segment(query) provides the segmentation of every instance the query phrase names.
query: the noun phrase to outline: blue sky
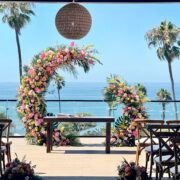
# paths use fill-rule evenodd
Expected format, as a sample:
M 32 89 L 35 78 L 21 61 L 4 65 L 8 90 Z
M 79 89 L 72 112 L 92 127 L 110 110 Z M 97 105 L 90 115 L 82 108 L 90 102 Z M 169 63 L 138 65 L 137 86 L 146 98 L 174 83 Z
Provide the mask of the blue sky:
M 82 70 L 78 68 L 79 74 L 77 79 L 65 72 L 59 71 L 60 74 L 64 76 L 66 81 L 73 82 L 106 82 L 106 77 L 112 74 L 119 74 L 126 80 L 129 82 L 169 82 L 169 77 L 167 63 L 158 60 L 155 49 L 148 49 L 144 36 L 147 31 L 152 28 L 159 25 L 161 21 L 166 20 L 171 21 L 178 26 L 180 26 L 180 17 L 179 19 L 180 4 L 170 3 L 172 4 L 83 4 L 91 13 L 93 21 L 92 27 L 88 35 L 84 38 L 74 42 L 81 45 L 93 44 L 95 48 L 99 51 L 98 57 L 104 65 L 96 65 L 88 74 L 84 74 Z M 64 39 L 57 31 L 55 25 L 55 16 L 59 8 L 63 6 L 63 4 L 54 3 L 48 4 L 46 3 L 36 4 L 35 9 L 34 9 L 36 16 L 32 17 L 31 22 L 22 31 L 20 39 L 22 50 L 23 65 L 30 63 L 33 56 L 48 47 L 60 44 L 69 44 L 71 40 Z M 1 65 L 0 76 L 0 82 L 18 82 L 19 77 L 17 48 L 15 38 L 15 32 L 6 25 L 0 22 L 0 61 Z M 177 59 L 173 64 L 174 82 L 180 82 L 179 70 L 180 68 L 180 63 Z

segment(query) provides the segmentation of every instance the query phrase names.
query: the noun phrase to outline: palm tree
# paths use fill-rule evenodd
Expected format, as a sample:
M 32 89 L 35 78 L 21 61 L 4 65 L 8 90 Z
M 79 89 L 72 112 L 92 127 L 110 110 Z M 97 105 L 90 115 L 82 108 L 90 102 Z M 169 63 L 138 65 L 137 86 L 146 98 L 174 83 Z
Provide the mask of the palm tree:
M 34 13 L 31 9 L 32 4 L 30 3 L 20 2 L 22 3 L 12 2 L 3 2 L 5 3 L 0 3 L 0 13 L 3 13 L 2 21 L 5 23 L 7 23 L 11 28 L 15 30 L 16 40 L 18 52 L 19 62 L 19 67 L 20 81 L 21 83 L 22 69 L 22 64 L 21 49 L 20 45 L 19 36 L 21 34 L 21 30 L 26 24 L 30 22 L 30 15 L 34 15 Z
M 160 103 L 162 104 L 162 119 L 165 120 L 166 105 L 168 102 L 166 102 L 172 100 L 171 95 L 166 89 L 161 88 L 157 93 L 156 96 L 157 94 L 157 99 L 161 101 L 165 101 Z
M 176 101 L 175 91 L 173 75 L 172 70 L 172 64 L 173 60 L 180 57 L 180 43 L 179 39 L 180 35 L 180 29 L 170 22 L 166 21 L 162 21 L 164 22 L 161 22 L 160 26 L 158 27 L 153 28 L 153 29 L 146 33 L 146 39 L 148 42 L 149 47 L 154 46 L 157 50 L 157 55 L 160 60 L 166 60 L 168 64 L 168 68 L 170 77 L 171 83 L 172 92 L 173 100 Z M 175 101 L 174 104 L 175 118 L 178 119 L 177 106 Z
M 55 73 L 52 78 L 56 86 L 58 92 L 59 106 L 59 113 L 61 113 L 61 109 L 60 96 L 60 91 L 65 85 L 65 83 L 64 78 L 57 73 Z

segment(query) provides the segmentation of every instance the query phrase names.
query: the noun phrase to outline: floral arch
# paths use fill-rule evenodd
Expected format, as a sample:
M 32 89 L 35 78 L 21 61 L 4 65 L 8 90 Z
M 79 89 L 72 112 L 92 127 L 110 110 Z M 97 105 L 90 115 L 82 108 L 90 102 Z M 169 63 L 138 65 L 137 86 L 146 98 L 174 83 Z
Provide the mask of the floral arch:
M 46 125 L 43 120 L 43 117 L 46 116 L 47 111 L 46 110 L 46 105 L 44 97 L 46 90 L 53 75 L 57 69 L 65 65 L 75 66 L 76 65 L 82 67 L 86 73 L 96 62 L 99 62 L 94 55 L 96 52 L 91 46 L 87 46 L 83 48 L 79 48 L 72 43 L 68 46 L 62 46 L 54 48 L 49 48 L 35 56 L 34 57 L 30 66 L 25 66 L 24 69 L 25 73 L 21 80 L 21 85 L 18 91 L 18 101 L 17 110 L 21 117 L 26 129 L 26 137 L 30 139 L 35 139 L 35 144 L 44 144 L 46 137 Z
M 133 121 L 136 119 L 147 119 L 148 115 L 146 111 L 146 109 L 144 105 L 148 100 L 146 97 L 146 92 L 145 87 L 140 84 L 133 86 L 128 85 L 127 83 L 118 76 L 116 75 L 115 75 L 108 78 L 107 79 L 108 84 L 106 88 L 104 90 L 104 97 L 107 101 L 110 108 L 111 109 L 112 109 L 118 105 L 121 104 L 125 107 L 122 108 L 122 114 L 117 120 L 116 118 L 114 133 L 114 137 L 116 137 L 112 140 L 112 144 L 119 145 L 123 145 L 134 146 L 135 144 L 135 138 L 138 134 L 137 133 L 136 126 L 137 124 Z

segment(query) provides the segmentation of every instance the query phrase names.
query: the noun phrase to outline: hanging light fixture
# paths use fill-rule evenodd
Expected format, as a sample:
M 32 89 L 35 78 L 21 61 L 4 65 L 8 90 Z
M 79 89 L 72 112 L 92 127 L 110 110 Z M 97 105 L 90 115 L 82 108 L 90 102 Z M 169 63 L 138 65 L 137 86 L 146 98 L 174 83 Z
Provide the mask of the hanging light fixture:
M 62 7 L 58 12 L 56 16 L 55 21 L 56 26 L 59 33 L 66 38 L 71 39 L 80 39 L 84 37 L 89 31 L 91 27 L 92 21 L 91 16 L 87 9 L 78 3 L 72 2 Z

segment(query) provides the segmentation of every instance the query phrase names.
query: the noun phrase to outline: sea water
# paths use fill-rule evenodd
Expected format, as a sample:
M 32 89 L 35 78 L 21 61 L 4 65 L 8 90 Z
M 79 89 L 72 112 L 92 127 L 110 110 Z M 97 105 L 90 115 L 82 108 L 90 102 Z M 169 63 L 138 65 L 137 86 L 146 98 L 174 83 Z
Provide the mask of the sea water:
M 106 86 L 106 83 L 100 82 L 66 82 L 65 87 L 61 90 L 60 95 L 61 93 L 61 99 L 66 100 L 103 100 L 103 90 Z M 86 113 L 93 115 L 103 116 L 107 116 L 109 113 L 108 105 L 104 102 L 61 102 L 61 112 L 69 114 Z M 21 121 L 17 113 L 16 108 L 17 102 L 4 101 L 0 103 L 0 112 L 4 112 L 7 116 L 13 120 L 14 127 L 14 135 L 24 135 L 25 130 Z M 12 83 L 8 82 L 6 83 L 0 83 L 0 99 L 16 99 L 17 97 L 18 83 Z M 156 100 L 156 94 L 161 88 L 165 88 L 171 92 L 171 87 L 169 83 L 142 83 L 147 89 L 147 97 L 151 100 Z M 150 119 L 161 119 L 162 108 L 160 103 L 153 102 L 149 102 L 145 104 Z M 45 97 L 47 99 L 58 99 L 57 91 L 56 87 L 50 84 Z M 58 102 L 47 102 L 47 111 L 54 114 L 59 114 L 59 106 Z M 166 106 L 166 119 L 174 119 L 173 103 L 168 103 Z M 111 114 L 117 119 L 122 113 L 123 105 L 119 105 Z M 176 93 L 176 99 L 180 101 L 180 83 L 175 83 Z M 102 124 L 98 123 L 96 128 L 101 128 Z M 179 115 L 180 107 L 180 103 L 177 103 Z M 133 85 L 136 83 L 132 83 Z

